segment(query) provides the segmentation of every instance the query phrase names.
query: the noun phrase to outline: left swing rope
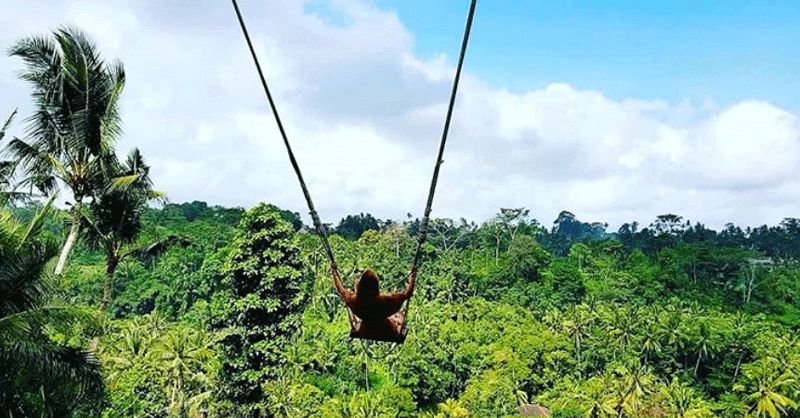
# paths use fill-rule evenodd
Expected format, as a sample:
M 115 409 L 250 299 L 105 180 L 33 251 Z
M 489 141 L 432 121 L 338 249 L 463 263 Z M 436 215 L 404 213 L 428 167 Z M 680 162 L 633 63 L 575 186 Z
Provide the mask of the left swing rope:
M 330 261 L 332 270 L 336 271 L 338 270 L 331 247 L 328 242 L 327 234 L 314 207 L 313 202 L 289 142 L 285 131 L 263 73 L 236 0 L 232 0 L 233 5 L 239 22 L 253 59 L 262 84 L 281 135 L 289 156 L 290 160 L 298 179 L 310 212 L 316 230 L 322 240 L 324 248 Z

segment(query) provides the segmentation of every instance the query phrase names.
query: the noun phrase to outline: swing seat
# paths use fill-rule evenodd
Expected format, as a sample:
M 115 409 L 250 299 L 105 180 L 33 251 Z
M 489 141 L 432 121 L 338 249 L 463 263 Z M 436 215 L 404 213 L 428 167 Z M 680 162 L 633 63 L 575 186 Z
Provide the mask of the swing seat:
M 348 314 L 350 318 L 351 329 L 349 334 L 350 338 L 394 343 L 401 344 L 405 341 L 407 333 L 406 323 L 407 317 L 406 312 L 402 310 L 389 317 L 391 323 L 383 322 L 377 326 L 365 327 L 363 321 L 356 316 L 348 308 Z M 392 324 L 393 323 L 401 323 L 401 329 L 399 333 Z

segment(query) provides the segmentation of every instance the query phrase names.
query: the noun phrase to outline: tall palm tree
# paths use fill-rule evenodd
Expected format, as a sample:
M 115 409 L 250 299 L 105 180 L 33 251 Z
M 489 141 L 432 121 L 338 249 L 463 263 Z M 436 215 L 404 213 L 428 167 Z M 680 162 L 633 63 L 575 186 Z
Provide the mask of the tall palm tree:
M 698 331 L 699 334 L 695 343 L 695 348 L 697 359 L 694 371 L 695 376 L 697 376 L 700 363 L 702 358 L 708 358 L 710 354 L 716 350 L 716 342 L 709 326 L 707 322 L 704 321 L 700 323 Z
M 111 299 L 114 274 L 121 260 L 132 252 L 122 253 L 124 246 L 134 242 L 142 228 L 141 216 L 148 203 L 153 200 L 164 199 L 164 193 L 153 190 L 148 167 L 138 149 L 134 149 L 128 156 L 125 163 L 121 164 L 110 160 L 105 174 L 111 177 L 106 182 L 106 187 L 97 196 L 91 206 L 91 217 L 82 216 L 81 220 L 85 226 L 84 237 L 90 248 L 96 249 L 103 248 L 106 253 L 106 274 L 100 311 L 105 311 Z
M 169 393 L 170 403 L 169 409 L 182 418 L 188 418 L 191 408 L 195 414 L 198 408 L 209 401 L 212 389 L 212 380 L 208 374 L 208 369 L 216 366 L 212 348 L 213 340 L 205 332 L 188 329 L 173 329 L 164 334 L 155 346 L 151 354 L 166 374 L 166 388 Z
M 114 142 L 121 132 L 121 123 L 118 108 L 119 99 L 124 86 L 125 72 L 120 61 L 108 65 L 101 59 L 94 43 L 80 30 L 73 28 L 62 28 L 53 32 L 51 37 L 35 36 L 21 39 L 10 49 L 10 55 L 22 58 L 26 66 L 20 77 L 31 83 L 33 88 L 34 112 L 28 119 L 27 140 L 15 139 L 7 146 L 26 173 L 23 183 L 46 194 L 56 191 L 62 183 L 73 192 L 73 222 L 55 268 L 55 273 L 59 274 L 63 271 L 67 258 L 79 235 L 81 207 L 84 199 L 93 197 L 102 186 L 103 171 Z
M 52 204 L 53 197 L 28 225 L 19 224 L 7 211 L 0 212 L 0 408 L 9 417 L 56 417 L 67 416 L 84 407 L 97 412 L 103 391 L 103 383 L 99 364 L 92 355 L 78 348 L 61 345 L 52 341 L 47 334 L 47 329 L 54 329 L 65 333 L 78 322 L 86 321 L 90 318 L 86 313 L 53 300 L 46 270 L 48 263 L 58 252 L 57 243 L 40 237 L 43 221 Z

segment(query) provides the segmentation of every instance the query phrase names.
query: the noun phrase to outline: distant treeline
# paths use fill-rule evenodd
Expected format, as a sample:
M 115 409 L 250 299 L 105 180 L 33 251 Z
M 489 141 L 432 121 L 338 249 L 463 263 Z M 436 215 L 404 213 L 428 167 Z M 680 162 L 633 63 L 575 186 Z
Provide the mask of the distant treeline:
M 740 227 L 728 222 L 722 231 L 716 231 L 697 221 L 693 226 L 691 221 L 674 214 L 659 215 L 652 223 L 644 227 L 637 222 L 625 223 L 615 232 L 607 232 L 607 222 L 582 222 L 570 211 L 562 211 L 549 229 L 528 216 L 528 210 L 523 208 L 503 209 L 495 217 L 480 224 L 461 219 L 457 221 L 439 218 L 431 221 L 429 239 L 434 246 L 445 249 L 476 247 L 481 237 L 494 239 L 499 245 L 505 235 L 517 233 L 534 236 L 543 247 L 555 255 L 566 256 L 573 243 L 607 239 L 618 239 L 627 251 L 638 249 L 648 255 L 683 244 L 704 244 L 758 251 L 764 257 L 777 261 L 794 260 L 800 258 L 800 219 L 787 217 L 778 226 Z M 175 216 L 182 216 L 190 222 L 198 219 L 213 220 L 235 226 L 246 209 L 241 207 L 227 208 L 200 201 L 177 204 L 167 204 L 161 209 L 150 209 L 156 221 L 162 221 Z M 334 227 L 330 224 L 324 224 L 329 233 L 335 233 L 348 240 L 357 240 L 365 232 L 370 230 L 381 231 L 398 224 L 410 235 L 417 235 L 420 219 L 412 219 L 410 213 L 406 221 L 381 220 L 368 213 L 346 216 Z M 298 212 L 278 209 L 284 219 L 293 224 L 295 231 L 313 230 L 313 226 L 304 225 Z

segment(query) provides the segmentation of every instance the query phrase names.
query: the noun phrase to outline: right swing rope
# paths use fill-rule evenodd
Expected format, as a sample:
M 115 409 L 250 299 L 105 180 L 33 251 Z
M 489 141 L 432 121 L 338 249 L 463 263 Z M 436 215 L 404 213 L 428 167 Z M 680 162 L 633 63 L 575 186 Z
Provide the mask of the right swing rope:
M 427 237 L 427 232 L 434 195 L 439 173 L 440 167 L 443 162 L 443 155 L 447 137 L 454 108 L 457 91 L 466 51 L 474 14 L 476 4 L 476 0 L 472 0 L 471 2 L 457 66 L 442 135 L 439 149 L 435 165 L 424 215 L 420 225 L 417 242 L 417 247 L 415 251 L 411 269 L 411 278 L 415 278 L 418 270 L 421 257 L 422 249 Z M 408 311 L 410 303 L 410 297 L 406 303 L 406 311 Z

